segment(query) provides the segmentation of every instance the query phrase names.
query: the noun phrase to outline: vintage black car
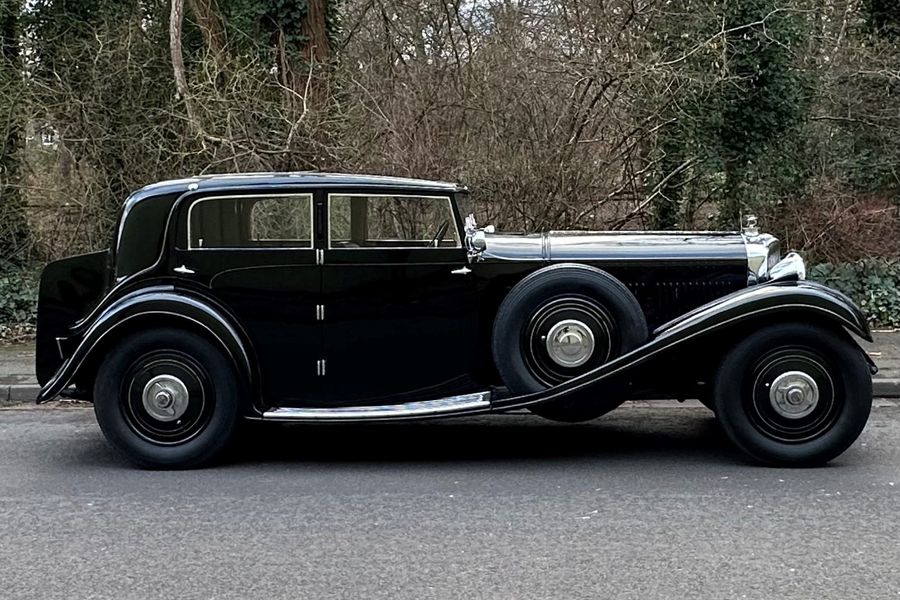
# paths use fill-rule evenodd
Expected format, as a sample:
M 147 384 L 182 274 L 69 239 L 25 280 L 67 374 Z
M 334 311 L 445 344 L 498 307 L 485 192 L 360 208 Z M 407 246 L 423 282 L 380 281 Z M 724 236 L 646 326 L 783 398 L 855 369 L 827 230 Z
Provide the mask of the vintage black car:
M 39 298 L 36 365 L 42 403 L 62 394 L 92 400 L 100 427 L 113 446 L 143 467 L 191 467 L 209 462 L 226 446 L 241 421 L 308 422 L 388 421 L 487 414 L 524 409 L 550 419 L 574 422 L 596 418 L 631 398 L 697 398 L 714 410 L 726 434 L 751 458 L 767 464 L 807 465 L 829 461 L 849 447 L 862 431 L 870 412 L 874 366 L 853 338 L 872 339 L 865 317 L 846 296 L 804 279 L 804 261 L 793 252 L 782 257 L 777 239 L 749 227 L 740 232 L 559 232 L 500 235 L 459 212 L 467 190 L 454 183 L 362 175 L 288 173 L 206 176 L 153 184 L 126 199 L 111 248 L 50 263 L 42 274 Z

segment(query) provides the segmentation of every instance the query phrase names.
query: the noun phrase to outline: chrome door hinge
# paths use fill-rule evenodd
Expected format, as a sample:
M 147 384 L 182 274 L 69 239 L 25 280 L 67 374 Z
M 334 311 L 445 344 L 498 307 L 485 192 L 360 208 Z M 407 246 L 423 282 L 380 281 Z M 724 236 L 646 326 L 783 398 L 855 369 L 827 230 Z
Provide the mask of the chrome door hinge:
M 322 249 L 316 249 L 316 264 L 319 265 L 323 265 L 324 263 L 324 250 Z
M 316 320 L 319 321 L 324 321 L 325 317 L 325 309 L 324 305 L 320 304 L 316 304 Z
M 326 363 L 325 359 L 321 359 L 317 361 L 317 375 L 320 376 L 325 376 L 326 372 Z

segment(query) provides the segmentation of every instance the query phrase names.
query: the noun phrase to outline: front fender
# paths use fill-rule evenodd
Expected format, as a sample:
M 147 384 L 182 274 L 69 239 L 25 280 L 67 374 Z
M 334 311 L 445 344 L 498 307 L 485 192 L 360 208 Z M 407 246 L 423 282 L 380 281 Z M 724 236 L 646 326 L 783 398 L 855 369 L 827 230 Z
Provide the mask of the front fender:
M 109 337 L 140 318 L 164 317 L 176 324 L 182 322 L 201 329 L 219 344 L 233 362 L 237 371 L 249 385 L 253 385 L 255 374 L 249 346 L 244 335 L 223 312 L 212 303 L 194 295 L 163 285 L 136 291 L 119 298 L 98 312 L 89 323 L 83 323 L 83 331 L 75 348 L 53 376 L 42 388 L 36 400 L 38 404 L 48 401 L 55 397 L 76 378 L 82 368 Z
M 873 340 L 865 315 L 848 297 L 819 283 L 805 281 L 778 281 L 747 288 L 715 300 L 657 328 L 648 342 L 632 351 L 580 376 L 548 389 L 531 394 L 496 401 L 493 405 L 494 409 L 505 410 L 539 404 L 601 389 L 605 382 L 651 360 L 662 352 L 671 350 L 701 337 L 720 333 L 736 324 L 758 321 L 762 327 L 776 319 L 791 318 L 832 322 L 868 341 Z
M 727 295 L 660 326 L 653 333 L 660 336 L 677 336 L 711 324 L 727 324 L 752 318 L 761 314 L 774 315 L 800 311 L 809 315 L 814 314 L 832 321 L 871 343 L 872 337 L 866 317 L 850 298 L 837 291 L 815 282 L 796 281 L 779 281 L 755 286 Z

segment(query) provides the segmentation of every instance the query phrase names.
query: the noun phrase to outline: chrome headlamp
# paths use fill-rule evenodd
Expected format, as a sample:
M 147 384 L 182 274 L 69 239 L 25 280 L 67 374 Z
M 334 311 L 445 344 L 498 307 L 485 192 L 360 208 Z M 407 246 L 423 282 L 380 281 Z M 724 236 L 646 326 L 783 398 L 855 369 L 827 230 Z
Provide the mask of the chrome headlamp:
M 494 233 L 494 228 L 491 224 L 480 229 L 476 223 L 474 214 L 470 214 L 465 217 L 464 225 L 465 237 L 465 242 L 467 249 L 467 253 L 470 261 L 478 258 L 487 246 L 485 234 Z
M 779 240 L 772 235 L 759 232 L 756 216 L 748 216 L 742 231 L 748 258 L 748 283 L 753 284 L 783 278 L 805 279 L 806 274 L 804 261 L 798 254 L 791 252 L 782 259 Z
M 775 280 L 785 278 L 795 278 L 799 280 L 804 280 L 806 276 L 805 262 L 801 256 L 795 252 L 790 252 L 774 266 L 769 269 L 769 280 Z

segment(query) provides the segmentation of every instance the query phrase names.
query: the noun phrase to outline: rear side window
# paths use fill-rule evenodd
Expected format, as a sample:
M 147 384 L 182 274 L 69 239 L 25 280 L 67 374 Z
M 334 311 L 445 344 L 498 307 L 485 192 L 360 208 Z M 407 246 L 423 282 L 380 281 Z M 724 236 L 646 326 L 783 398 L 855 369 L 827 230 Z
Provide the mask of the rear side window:
M 312 248 L 312 194 L 292 194 L 288 195 L 258 195 L 203 198 L 192 204 L 189 210 L 189 249 L 216 248 Z

